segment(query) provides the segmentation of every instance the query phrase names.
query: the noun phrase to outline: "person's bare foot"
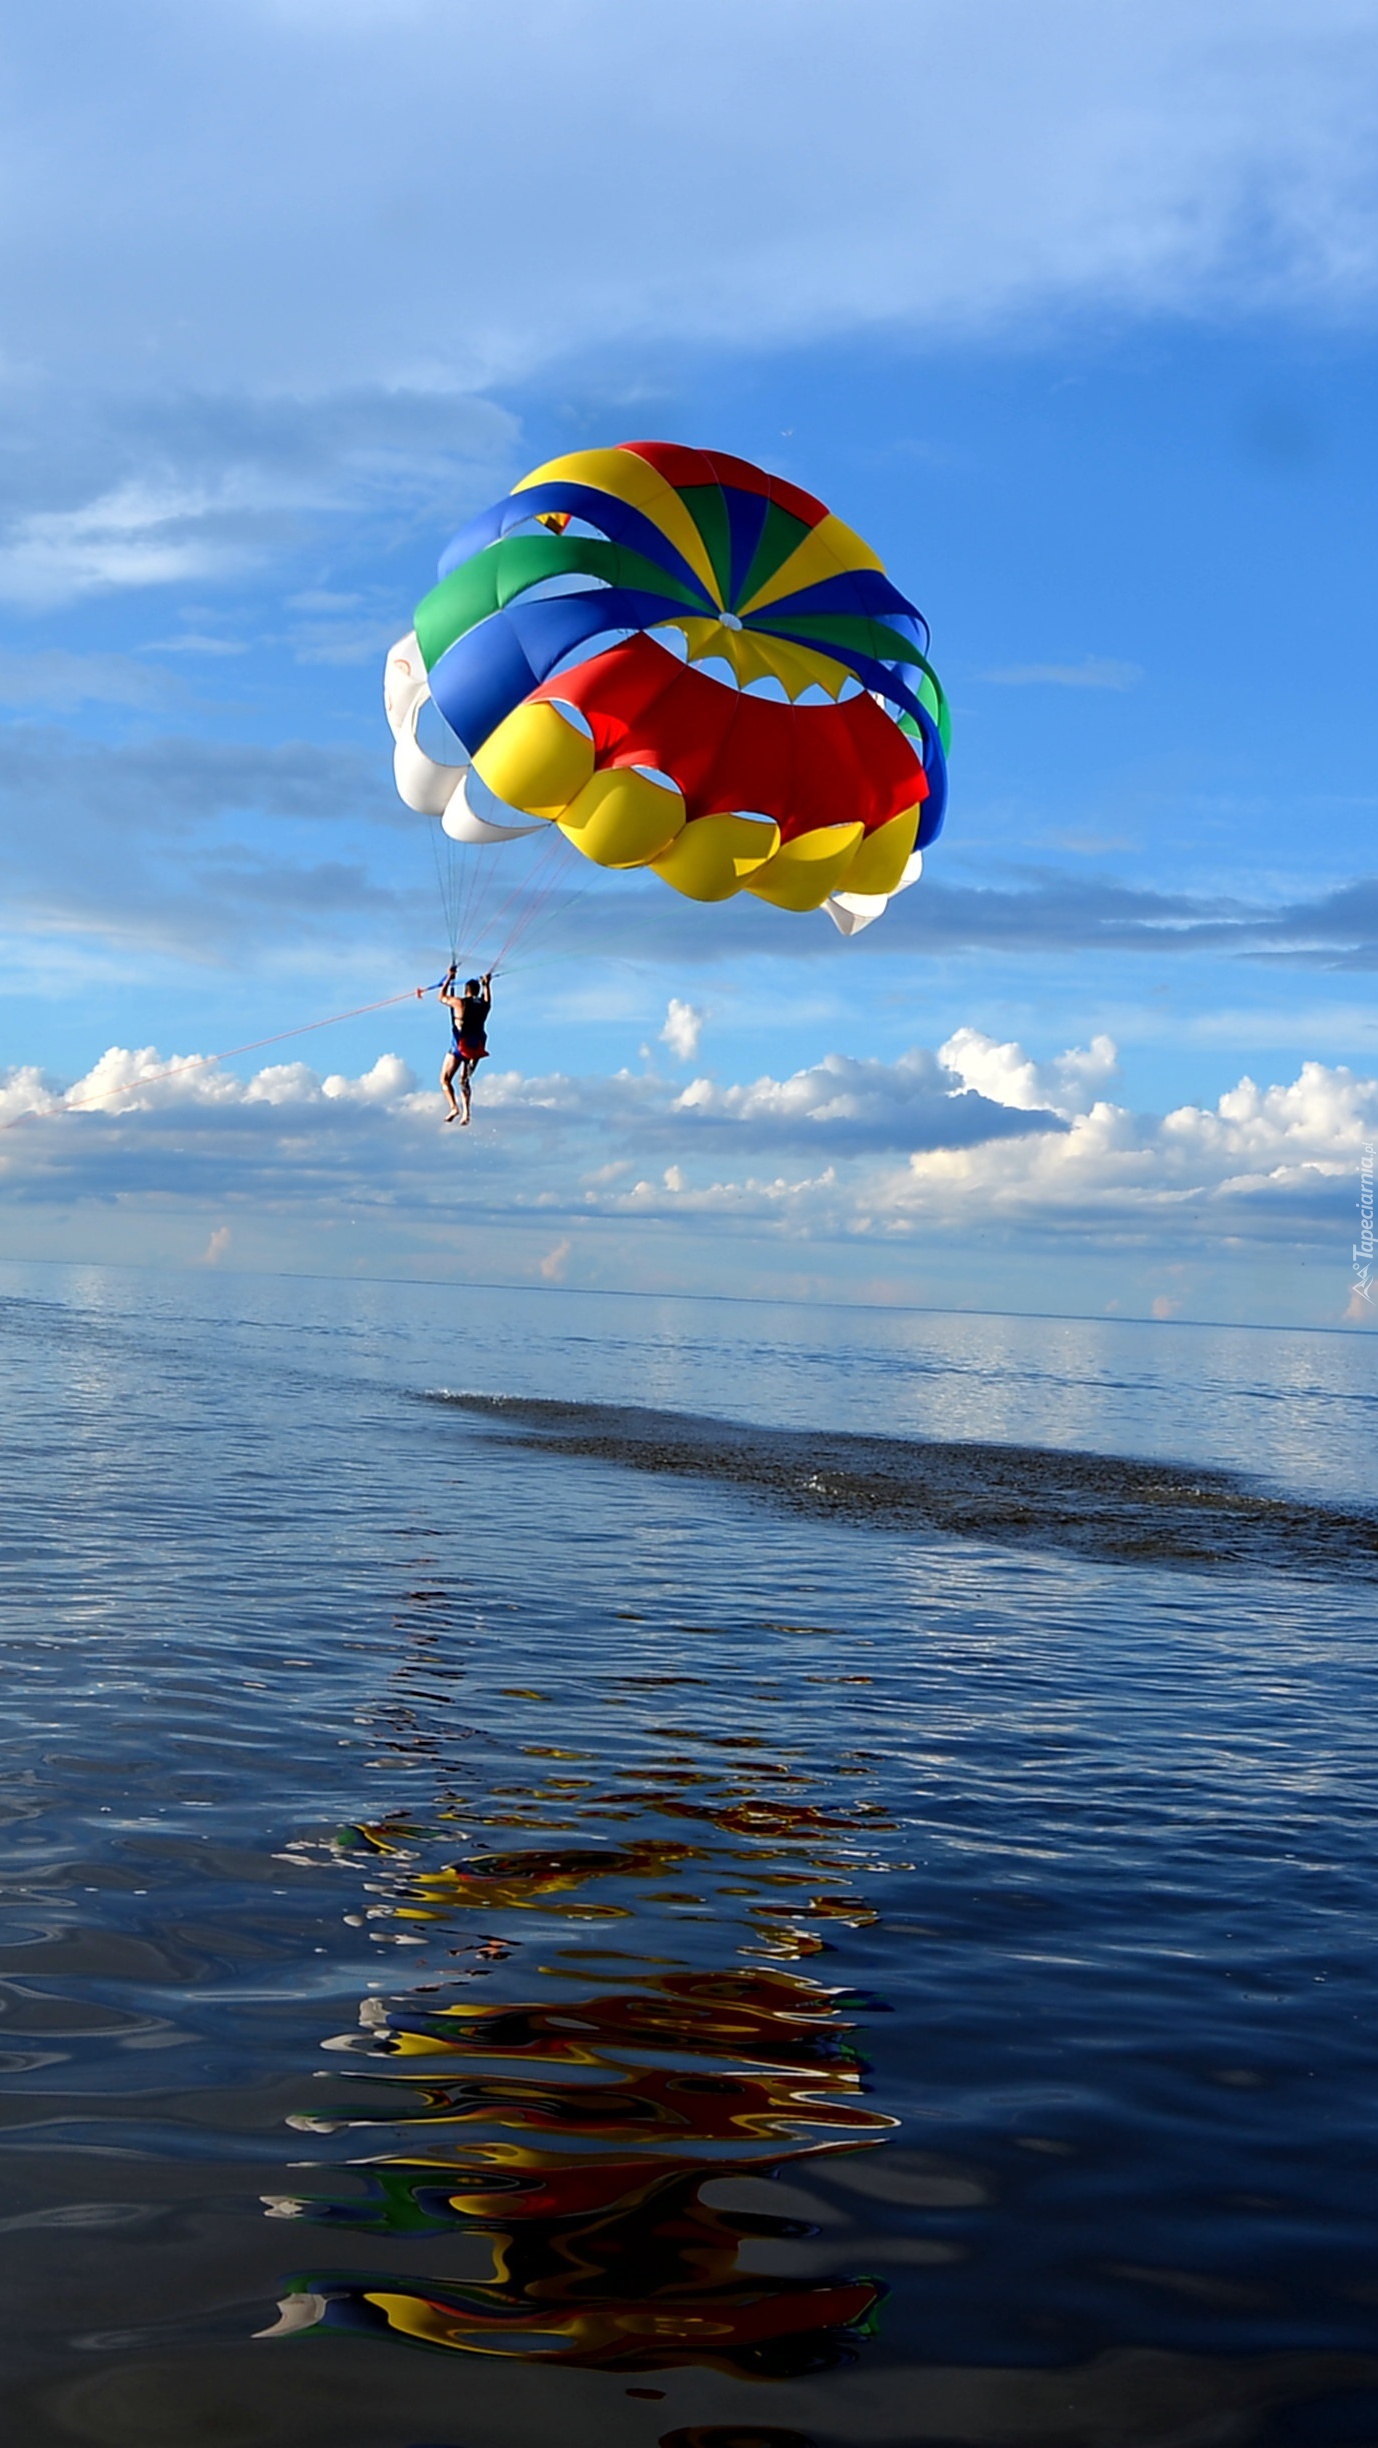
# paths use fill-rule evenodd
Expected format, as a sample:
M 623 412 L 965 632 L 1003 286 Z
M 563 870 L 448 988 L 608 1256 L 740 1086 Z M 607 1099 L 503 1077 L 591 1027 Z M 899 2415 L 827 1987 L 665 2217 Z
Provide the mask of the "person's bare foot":
M 461 1126 L 468 1126 L 470 1122 L 470 1114 L 466 1111 L 461 1116 Z
M 445 1114 L 444 1121 L 447 1123 L 453 1122 L 460 1118 L 458 1108 L 453 1108 Z

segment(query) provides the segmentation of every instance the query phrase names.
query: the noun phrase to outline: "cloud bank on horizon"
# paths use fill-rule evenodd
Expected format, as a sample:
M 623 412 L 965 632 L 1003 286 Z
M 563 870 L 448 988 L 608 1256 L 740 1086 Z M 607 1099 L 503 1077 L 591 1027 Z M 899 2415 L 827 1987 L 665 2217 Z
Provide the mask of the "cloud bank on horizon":
M 604 1078 L 505 1071 L 487 1081 L 458 1172 L 435 1165 L 441 1100 L 397 1054 L 382 1054 L 364 1074 L 320 1073 L 301 1061 L 270 1062 L 245 1079 L 190 1057 L 114 1048 L 65 1093 L 23 1069 L 0 1083 L 0 1181 L 13 1214 L 46 1224 L 60 1211 L 72 1258 L 147 1242 L 193 1259 L 207 1234 L 212 1262 L 283 1239 L 327 1271 L 448 1271 L 459 1280 L 558 1281 L 615 1289 L 772 1289 L 796 1273 L 805 1247 L 815 1286 L 840 1298 L 921 1296 L 940 1247 L 943 1288 L 972 1302 L 1015 1241 L 1055 1244 L 1070 1226 L 1081 1240 L 1084 1281 L 1129 1284 L 1102 1307 L 1159 1317 L 1187 1309 L 1222 1245 L 1239 1272 L 1312 1260 L 1345 1231 L 1360 1157 L 1378 1134 L 1378 1079 L 1308 1061 L 1292 1082 L 1261 1086 L 1246 1075 L 1212 1107 L 1136 1114 L 1112 1096 L 1118 1053 L 1107 1037 L 1042 1063 L 968 1025 L 934 1052 L 913 1048 L 894 1063 L 832 1055 L 783 1079 L 671 1081 L 653 1070 Z M 368 1224 L 367 1252 L 354 1256 L 338 1227 Z M 1336 1275 L 1330 1323 L 1343 1322 L 1347 1288 Z M 666 1025 L 674 1046 L 684 1007 L 672 1001 Z M 558 1269 L 551 1266 L 550 1231 L 560 1232 Z
M 59 0 L 13 27 L 1 111 L 10 238 L 0 263 L 0 882 L 4 1056 L 15 1079 L 87 1076 L 97 1043 L 232 1042 L 434 973 L 444 956 L 427 846 L 393 795 L 377 675 L 454 526 L 549 452 L 653 430 L 742 451 L 809 485 L 867 534 L 926 606 L 956 706 L 953 816 L 920 887 L 856 947 L 771 912 L 665 908 L 596 880 L 504 993 L 485 1197 L 520 1225 L 580 1179 L 556 1281 L 631 1215 L 670 1235 L 700 1211 L 802 1246 L 1003 1231 L 1012 1305 L 1029 1234 L 1068 1253 L 1061 1300 L 1113 1230 L 1195 1248 L 1205 1308 L 1236 1301 L 1230 1248 L 1278 1253 L 1328 1229 L 1344 1281 L 1341 1178 L 1378 1050 L 1361 982 L 1378 962 L 1373 699 L 1363 639 L 1377 542 L 1370 429 L 1378 265 L 1378 15 L 1368 0 L 1164 0 L 977 0 L 775 0 L 650 12 L 634 0 L 526 0 L 500 13 L 460 0 Z M 300 1110 L 334 1180 L 380 1264 L 415 1180 L 429 1103 L 355 1037 L 345 1067 L 297 1090 L 216 1080 L 141 1118 L 62 1123 L 82 1158 L 31 1157 L 54 1200 L 130 1196 L 132 1216 L 224 1190 L 286 1220 L 306 1209 L 269 1117 Z M 712 1060 L 675 1089 L 633 1071 L 645 1039 L 691 1067 Z M 12 1219 L 39 1197 L 23 1165 L 9 1173 Z

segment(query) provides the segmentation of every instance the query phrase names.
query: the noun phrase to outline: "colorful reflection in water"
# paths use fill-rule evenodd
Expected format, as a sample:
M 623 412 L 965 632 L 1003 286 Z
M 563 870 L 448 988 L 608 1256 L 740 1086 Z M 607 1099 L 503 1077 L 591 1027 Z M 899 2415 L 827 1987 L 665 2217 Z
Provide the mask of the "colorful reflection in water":
M 269 2198 L 271 2216 L 307 2220 L 350 2238 L 434 2239 L 438 2267 L 423 2278 L 386 2269 L 309 2270 L 292 2279 L 270 2337 L 344 2330 L 443 2349 L 633 2372 L 690 2364 L 756 2377 L 792 2377 L 846 2363 L 873 2329 L 885 2288 L 871 2273 L 762 2273 L 761 2240 L 813 2235 L 792 2201 L 771 2205 L 769 2182 L 794 2163 L 883 2143 L 897 2121 L 869 2100 L 854 1994 L 791 1967 L 824 1951 L 828 1921 L 868 1926 L 876 1911 L 849 1883 L 860 1866 L 872 1869 L 882 1813 L 812 1800 L 790 1764 L 679 1724 L 654 1729 L 654 1752 L 613 1784 L 543 1772 L 541 1782 L 490 1787 L 481 1810 L 454 1798 L 428 1827 L 408 1813 L 339 1831 L 336 1859 L 368 1866 L 375 1934 L 459 1964 L 425 1989 L 362 2003 L 360 2033 L 331 2041 L 338 2091 L 329 2111 L 293 2117 L 296 2130 L 345 2143 L 348 2193 Z M 521 1914 L 544 1925 L 620 1923 L 617 1952 L 557 1944 L 536 1993 L 491 2002 L 466 1985 L 508 1963 L 521 1942 Z M 457 1821 L 524 1826 L 558 1840 L 434 1859 Z M 686 1961 L 675 1942 L 708 1924 L 715 1962 Z M 531 1745 L 525 1756 L 568 1761 L 570 1753 Z M 389 1738 L 408 1741 L 392 1704 Z
M 769 2178 L 789 2162 L 881 2140 L 895 2122 L 867 2105 L 843 1995 L 781 1970 L 683 1973 L 553 2004 L 480 2005 L 466 2000 L 434 2011 L 373 2007 L 363 2046 L 388 2072 L 371 2080 L 369 2113 L 348 2121 L 351 2132 L 404 2127 L 404 2149 L 354 2160 L 364 2189 L 348 2201 L 275 2200 L 271 2208 L 356 2234 L 482 2236 L 491 2245 L 492 2275 L 477 2284 L 399 2283 L 395 2277 L 302 2275 L 285 2299 L 276 2335 L 323 2327 L 396 2334 L 431 2346 L 631 2370 L 694 2362 L 763 2375 L 794 2375 L 846 2361 L 870 2328 L 883 2288 L 865 2274 L 829 2283 L 742 2275 L 737 2259 L 744 2237 L 800 2235 L 799 2221 L 734 2204 L 734 2180 Z

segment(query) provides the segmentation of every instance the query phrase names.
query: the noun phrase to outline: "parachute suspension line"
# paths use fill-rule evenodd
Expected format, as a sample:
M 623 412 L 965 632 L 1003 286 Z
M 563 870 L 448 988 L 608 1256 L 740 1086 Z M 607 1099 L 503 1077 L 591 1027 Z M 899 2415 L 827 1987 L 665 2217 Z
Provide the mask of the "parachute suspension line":
M 532 941 L 544 927 L 552 924 L 575 904 L 590 887 L 595 871 L 591 863 L 582 859 L 577 851 L 569 850 L 583 872 L 578 874 L 571 889 L 562 889 L 568 882 L 570 871 L 568 859 L 557 857 L 542 891 L 525 910 L 519 912 L 499 956 L 506 965 L 514 953 Z
M 469 845 L 457 853 L 461 867 L 462 881 L 452 939 L 452 958 L 467 970 L 489 966 L 482 957 L 482 944 L 488 931 L 486 915 L 502 877 L 497 870 L 495 847 L 488 845 Z
M 442 845 L 432 837 L 432 853 L 447 926 L 450 958 L 458 965 L 493 966 L 495 961 L 483 961 L 484 939 L 492 935 L 497 920 L 528 889 L 532 877 L 529 869 L 514 877 L 507 863 L 511 853 L 509 844 L 459 843 L 446 834 Z
M 572 864 L 586 864 L 553 824 L 535 851 L 513 861 L 511 844 L 466 845 L 458 852 L 465 882 L 453 933 L 452 956 L 475 969 L 499 970 L 514 942 L 525 935 L 548 914 L 552 894 L 567 902 L 576 896 L 560 892 Z M 575 888 L 584 890 L 592 872 Z
M 461 842 L 445 832 L 442 823 L 431 819 L 430 853 L 449 957 L 456 964 L 478 958 L 482 937 L 489 932 L 489 914 L 496 896 L 511 882 L 504 855 L 509 846 Z M 513 896 L 508 891 L 502 906 Z
M 507 966 L 511 953 L 569 908 L 591 886 L 595 871 L 553 822 L 539 843 L 522 844 L 514 860 L 512 844 L 459 843 L 447 835 L 440 841 L 432 833 L 431 854 L 451 961 L 468 971 L 497 970 Z M 570 890 L 569 881 L 572 870 L 583 870 Z
M 497 954 L 497 964 L 504 972 L 510 968 L 514 953 L 530 946 L 589 890 L 597 871 L 594 864 L 585 860 L 565 838 L 553 844 L 535 888 L 519 902 Z
M 430 829 L 430 847 L 440 905 L 448 941 L 448 950 L 451 960 L 455 958 L 457 949 L 458 917 L 456 902 L 456 878 L 453 846 L 437 821 Z
M 493 846 L 460 844 L 437 826 L 431 846 L 447 933 L 450 960 L 458 962 L 480 930 L 481 917 L 501 877 Z
M 362 1006 L 343 1011 L 218 1052 L 184 1059 L 153 1072 L 83 1097 L 66 1097 L 52 1106 L 29 1108 L 0 1124 L 0 1132 L 12 1129 L 31 1119 L 56 1119 L 69 1112 L 136 1094 L 145 1087 L 307 1034 L 414 1000 L 421 1001 L 428 993 L 437 992 L 443 980 L 415 987 Z
M 467 956 L 474 937 L 478 934 L 481 915 L 491 897 L 497 881 L 493 845 L 462 845 L 451 843 L 450 854 L 457 880 L 457 904 L 451 954 L 456 959 L 462 949 Z
M 494 935 L 511 912 L 509 923 L 495 950 L 495 964 L 503 961 L 517 938 L 543 910 L 551 894 L 567 871 L 569 859 L 578 855 L 557 828 L 552 825 L 549 839 L 544 841 L 529 873 L 511 888 L 492 914 L 489 931 Z

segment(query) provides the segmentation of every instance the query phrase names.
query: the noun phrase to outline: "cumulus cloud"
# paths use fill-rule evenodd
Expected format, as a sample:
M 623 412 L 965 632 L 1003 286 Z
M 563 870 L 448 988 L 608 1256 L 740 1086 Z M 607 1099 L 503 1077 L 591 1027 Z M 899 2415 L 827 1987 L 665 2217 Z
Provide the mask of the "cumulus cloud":
M 212 1202 L 217 1234 L 245 1213 L 308 1216 L 371 1212 L 376 1230 L 452 1228 L 457 1186 L 474 1228 L 529 1226 L 546 1234 L 527 1263 L 547 1281 L 562 1281 L 578 1228 L 650 1221 L 669 1230 L 711 1216 L 722 1231 L 820 1241 L 919 1241 L 928 1236 L 1054 1231 L 1065 1244 L 1144 1242 L 1155 1248 L 1331 1243 L 1344 1257 L 1360 1154 L 1378 1130 L 1378 1081 L 1312 1061 L 1292 1081 L 1261 1085 L 1246 1077 L 1211 1106 L 1137 1115 L 1096 1092 L 1115 1066 L 1108 1040 L 1043 1060 L 965 1028 L 935 1055 L 919 1050 L 890 1065 L 834 1056 L 790 1079 L 674 1087 L 646 1075 L 526 1077 L 510 1071 L 487 1083 L 462 1157 L 441 1139 L 441 1099 L 390 1053 L 359 1075 L 319 1074 L 302 1062 L 272 1063 L 246 1078 L 185 1058 L 114 1048 L 64 1093 L 30 1072 L 0 1084 L 0 1168 L 13 1212 L 32 1204 Z M 774 1138 L 809 1159 L 764 1164 Z
M 691 1062 L 697 1054 L 700 1035 L 706 1016 L 703 1010 L 680 998 L 672 997 L 669 1002 L 665 1022 L 660 1032 L 661 1041 L 669 1047 L 676 1060 L 685 1063 Z
M 1043 1065 L 1032 1060 L 1016 1042 L 1000 1043 L 970 1026 L 957 1030 L 939 1050 L 938 1060 L 969 1089 L 1008 1107 L 1029 1111 L 1045 1109 L 1065 1119 L 1088 1111 L 1119 1066 L 1116 1046 L 1108 1035 L 1098 1034 L 1088 1049 L 1072 1048 Z
M 798 1218 L 806 1211 L 813 1229 L 834 1227 L 844 1203 L 832 1198 L 838 1184 L 837 1168 L 828 1165 L 820 1174 L 794 1179 L 781 1174 L 769 1179 L 750 1174 L 738 1180 L 710 1180 L 694 1185 L 681 1165 L 667 1166 L 658 1181 L 645 1178 L 607 1197 L 604 1203 L 608 1213 L 628 1215 L 652 1214 L 669 1220 L 705 1216 L 755 1222 L 777 1218 Z
M 917 1048 L 892 1063 L 834 1053 L 782 1080 L 767 1076 L 750 1083 L 722 1085 L 706 1077 L 696 1078 L 674 1098 L 674 1115 L 691 1119 L 698 1143 L 730 1144 L 748 1136 L 758 1145 L 816 1146 L 821 1137 L 850 1150 L 963 1144 L 987 1136 L 1003 1138 L 1040 1127 L 1056 1130 L 1065 1126 L 1051 1107 L 1036 1117 L 1013 1097 L 988 1094 L 982 1084 L 967 1081 L 931 1053 Z
M 1088 1232 L 1125 1228 L 1162 1236 L 1245 1233 L 1262 1238 L 1337 1234 L 1363 1147 L 1378 1125 L 1378 1079 L 1357 1077 L 1348 1067 L 1307 1062 L 1293 1082 L 1260 1087 L 1247 1075 L 1212 1108 L 1184 1105 L 1162 1116 L 1145 1116 L 1098 1098 L 1060 1135 L 1031 1138 L 1012 1151 L 986 1147 L 915 1151 L 887 1188 L 886 1212 L 905 1231 L 927 1220 L 946 1221 L 965 1206 L 993 1221 L 1040 1220 Z
M 63 1089 L 31 1065 L 13 1069 L 0 1080 L 0 1127 L 80 1115 L 107 1119 L 146 1114 L 174 1114 L 185 1120 L 261 1106 L 307 1109 L 338 1105 L 398 1109 L 409 1104 L 417 1085 L 414 1074 L 398 1055 L 384 1053 L 366 1073 L 354 1078 L 339 1073 L 320 1077 L 302 1062 L 267 1064 L 246 1080 L 227 1070 L 219 1056 L 164 1054 L 152 1046 L 136 1050 L 111 1046 L 87 1073 Z

